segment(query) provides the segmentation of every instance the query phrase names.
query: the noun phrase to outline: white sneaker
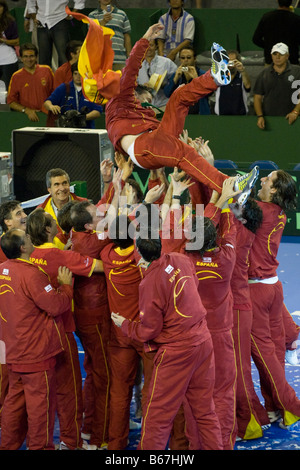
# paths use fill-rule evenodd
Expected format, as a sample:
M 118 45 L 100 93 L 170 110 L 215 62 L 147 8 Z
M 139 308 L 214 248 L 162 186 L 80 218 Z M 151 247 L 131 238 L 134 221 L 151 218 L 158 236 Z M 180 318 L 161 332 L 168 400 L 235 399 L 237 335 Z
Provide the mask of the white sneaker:
M 281 414 L 279 410 L 275 411 L 268 411 L 267 413 L 271 424 L 272 423 L 273 423 L 279 420 L 280 418 L 281 420 Z
M 81 438 L 85 440 L 90 440 L 91 438 L 91 434 L 86 433 L 82 432 L 81 433 Z
M 59 445 L 58 450 L 71 450 L 62 440 Z
M 214 79 L 215 83 L 219 86 L 228 85 L 231 81 L 231 74 L 228 68 L 229 57 L 225 49 L 217 43 L 213 43 L 211 50 L 212 65 L 211 66 L 211 74 Z
M 235 191 L 239 191 L 237 190 L 243 191 L 235 197 L 236 202 L 241 206 L 243 206 L 246 202 L 258 177 L 259 173 L 259 167 L 255 166 L 250 172 L 243 175 L 239 175 L 236 179 L 234 186 Z
M 87 442 L 83 442 L 82 449 L 85 450 L 98 450 L 98 447 L 95 445 L 88 444 Z
M 284 425 L 283 419 L 282 418 L 279 422 L 279 426 L 281 429 L 288 430 L 289 428 L 288 426 Z
M 263 431 L 269 429 L 271 427 L 271 423 L 268 424 L 264 425 L 261 426 L 261 427 Z
M 298 357 L 297 358 L 297 353 L 296 349 L 292 350 L 286 350 L 285 355 L 285 359 L 290 365 L 294 365 L 294 366 L 299 364 Z
M 131 419 L 130 418 L 129 426 L 130 430 L 134 430 L 141 429 L 141 424 L 136 422 Z

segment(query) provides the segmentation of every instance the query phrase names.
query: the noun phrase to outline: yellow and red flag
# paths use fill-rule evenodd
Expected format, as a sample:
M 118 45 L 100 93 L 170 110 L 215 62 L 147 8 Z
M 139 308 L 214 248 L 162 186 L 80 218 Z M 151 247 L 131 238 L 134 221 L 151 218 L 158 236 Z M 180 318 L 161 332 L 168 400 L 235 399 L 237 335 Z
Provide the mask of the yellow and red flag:
M 103 104 L 120 92 L 120 83 L 121 71 L 112 71 L 114 57 L 114 53 L 112 46 L 111 37 L 115 34 L 112 29 L 100 26 L 98 20 L 94 20 L 80 13 L 70 11 L 66 6 L 66 13 L 78 20 L 89 24 L 89 29 L 81 49 L 78 61 L 78 70 L 82 78 L 82 85 L 83 93 L 88 100 L 99 104 Z

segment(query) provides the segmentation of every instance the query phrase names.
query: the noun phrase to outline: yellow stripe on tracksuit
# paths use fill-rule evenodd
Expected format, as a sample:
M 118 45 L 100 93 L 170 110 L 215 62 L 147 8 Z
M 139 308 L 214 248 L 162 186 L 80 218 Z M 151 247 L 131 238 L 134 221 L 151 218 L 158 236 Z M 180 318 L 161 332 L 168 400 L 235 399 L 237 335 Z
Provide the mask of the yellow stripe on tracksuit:
M 299 420 L 300 418 L 287 410 L 285 408 L 280 399 L 277 387 L 271 374 L 261 354 L 257 344 L 254 339 L 252 334 L 251 336 L 252 340 L 261 359 L 269 375 L 269 377 L 272 383 L 277 396 L 277 398 L 279 402 L 284 414 L 283 421 L 284 425 L 288 426 L 293 424 Z
M 143 450 L 143 442 L 145 435 L 145 431 L 146 423 L 149 411 L 153 397 L 155 390 L 157 379 L 158 370 L 163 360 L 164 355 L 166 351 L 167 350 L 164 350 L 161 358 L 159 363 L 156 368 L 155 373 L 154 381 L 152 389 L 151 395 L 147 408 L 144 420 L 143 421 L 143 425 L 142 429 L 140 445 L 142 450 Z
M 263 436 L 261 425 L 257 421 L 252 411 L 253 410 L 251 401 L 249 397 L 247 388 L 245 382 L 242 360 L 241 355 L 241 348 L 240 343 L 241 345 L 240 330 L 240 311 L 239 309 L 237 314 L 238 318 L 238 350 L 240 366 L 240 371 L 242 379 L 244 391 L 247 399 L 248 405 L 250 412 L 250 419 L 247 426 L 244 436 L 241 437 L 246 440 L 251 439 L 259 438 Z

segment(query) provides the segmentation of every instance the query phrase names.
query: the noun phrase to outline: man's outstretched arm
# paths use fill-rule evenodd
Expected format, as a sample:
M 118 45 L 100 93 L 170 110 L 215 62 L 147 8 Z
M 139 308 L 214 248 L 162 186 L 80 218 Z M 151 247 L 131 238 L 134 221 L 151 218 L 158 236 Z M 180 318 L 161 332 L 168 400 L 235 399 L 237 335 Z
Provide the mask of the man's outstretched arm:
M 147 50 L 149 46 L 149 41 L 157 37 L 162 28 L 162 24 L 155 24 L 150 26 L 144 35 L 140 40 L 136 42 L 126 62 L 126 66 L 122 69 L 122 75 L 120 83 L 121 89 L 122 92 L 136 87 L 136 79 L 143 61 L 144 61 Z

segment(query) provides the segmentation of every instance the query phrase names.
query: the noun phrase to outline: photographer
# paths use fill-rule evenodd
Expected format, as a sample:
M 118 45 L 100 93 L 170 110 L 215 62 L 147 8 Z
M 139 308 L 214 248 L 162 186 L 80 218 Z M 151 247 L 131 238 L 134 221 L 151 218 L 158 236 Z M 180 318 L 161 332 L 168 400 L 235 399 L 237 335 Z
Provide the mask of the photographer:
M 86 128 L 95 129 L 95 119 L 98 118 L 103 110 L 102 106 L 96 104 L 91 102 L 83 95 L 81 81 L 81 77 L 78 71 L 78 65 L 76 61 L 71 67 L 73 80 L 69 83 L 64 83 L 58 86 L 44 103 L 45 108 L 49 111 L 49 117 L 47 125 L 52 126 L 54 125 L 52 121 L 59 119 L 59 127 L 69 127 Z
M 176 73 L 171 76 L 167 84 L 164 88 L 164 92 L 167 97 L 170 97 L 173 92 L 181 85 L 189 83 L 196 77 L 204 74 L 205 72 L 199 68 L 196 64 L 196 59 L 195 52 L 192 46 L 186 46 L 180 51 L 179 56 L 180 64 L 177 69 Z M 188 114 L 197 114 L 206 115 L 210 114 L 210 110 L 207 95 L 195 103 L 194 105 L 190 106 Z
M 215 114 L 220 115 L 244 115 L 248 114 L 248 101 L 251 88 L 251 80 L 242 61 L 241 56 L 237 50 L 228 50 L 227 52 L 230 59 L 228 65 L 231 75 L 231 82 L 227 90 L 223 87 L 215 92 Z

